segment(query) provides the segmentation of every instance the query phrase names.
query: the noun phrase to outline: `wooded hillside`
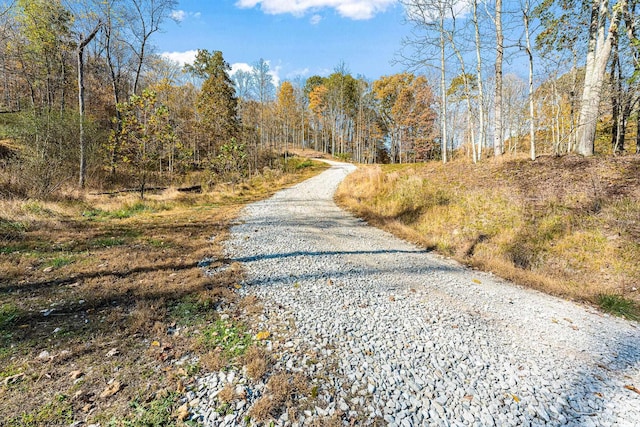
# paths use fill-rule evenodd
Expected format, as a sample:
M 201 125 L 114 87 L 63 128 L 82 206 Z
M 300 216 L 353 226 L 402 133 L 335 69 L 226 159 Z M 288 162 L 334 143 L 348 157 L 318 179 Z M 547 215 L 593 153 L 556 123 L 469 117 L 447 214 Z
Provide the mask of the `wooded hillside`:
M 48 197 L 74 188 L 137 187 L 143 196 L 146 186 L 182 182 L 191 172 L 198 172 L 198 184 L 238 181 L 268 166 L 278 166 L 277 155 L 295 147 L 306 147 L 362 163 L 404 163 L 464 156 L 474 161 L 525 151 L 534 159 L 541 154 L 620 154 L 638 151 L 638 58 L 635 1 L 552 2 L 486 3 L 451 0 L 414 0 L 402 2 L 413 35 L 400 46 L 397 60 L 412 71 L 371 79 L 353 74 L 343 62 L 326 76 L 301 77 L 275 85 L 268 61 L 259 58 L 249 70 L 232 73 L 221 51 L 200 50 L 194 63 L 182 67 L 154 53 L 153 40 L 176 6 L 175 0 L 46 1 L 42 0 L 16 0 L 0 5 L 0 69 L 2 85 L 0 128 L 3 196 Z

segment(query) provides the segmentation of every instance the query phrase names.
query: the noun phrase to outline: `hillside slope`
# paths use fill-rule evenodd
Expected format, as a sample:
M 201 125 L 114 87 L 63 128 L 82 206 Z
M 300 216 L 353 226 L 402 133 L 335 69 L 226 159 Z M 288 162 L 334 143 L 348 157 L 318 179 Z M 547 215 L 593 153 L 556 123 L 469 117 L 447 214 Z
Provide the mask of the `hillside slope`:
M 544 157 L 533 162 L 523 159 L 484 162 L 474 165 L 462 160 L 445 165 L 437 163 L 363 167 L 348 177 L 339 189 L 336 198 L 339 204 L 371 222 L 403 237 L 477 268 L 490 271 L 524 285 L 569 298 L 596 303 L 605 309 L 633 318 L 638 317 L 640 276 L 640 157 L 590 158 L 568 156 L 560 158 Z

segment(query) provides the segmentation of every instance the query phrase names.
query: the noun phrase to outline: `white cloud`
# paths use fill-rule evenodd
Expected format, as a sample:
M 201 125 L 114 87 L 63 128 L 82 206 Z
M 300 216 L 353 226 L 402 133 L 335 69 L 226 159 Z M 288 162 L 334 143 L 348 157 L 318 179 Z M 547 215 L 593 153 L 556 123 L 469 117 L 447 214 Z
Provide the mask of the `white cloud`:
M 231 64 L 231 70 L 230 75 L 232 76 L 238 71 L 250 72 L 254 69 L 253 68 L 252 66 L 246 63 L 233 63 L 235 64 Z
M 273 80 L 273 83 L 276 88 L 279 87 L 279 86 L 281 79 L 279 75 L 282 68 L 281 66 L 277 66 L 273 67 L 270 67 L 270 71 L 267 73 L 272 76 Z
M 259 5 L 264 12 L 268 14 L 281 14 L 288 13 L 298 16 L 303 16 L 306 12 L 317 10 L 324 8 L 334 8 L 342 17 L 358 20 L 363 20 L 370 19 L 378 13 L 384 12 L 388 7 L 396 3 L 398 0 L 237 0 L 236 6 L 242 8 L 252 8 Z
M 323 19 L 321 15 L 317 14 L 315 14 L 310 18 L 310 22 L 312 25 L 316 25 L 320 23 L 322 20 Z
M 165 52 L 160 55 L 163 57 L 169 59 L 178 63 L 181 65 L 189 64 L 193 63 L 195 59 L 197 54 L 197 50 L 191 50 L 183 52 Z
M 278 87 L 281 79 L 279 75 L 282 67 L 278 66 L 273 67 L 270 60 L 265 60 L 270 69 L 268 74 L 272 76 L 274 86 Z M 250 72 L 254 69 L 250 64 L 244 63 L 232 63 L 231 66 L 230 76 L 233 76 L 236 72 L 241 70 L 246 72 Z
M 287 74 L 286 77 L 291 79 L 299 77 L 305 77 L 309 75 L 310 73 L 310 69 L 308 68 L 304 68 L 302 69 L 297 69 Z
M 170 14 L 170 18 L 177 22 L 183 22 L 187 15 L 187 13 L 183 10 L 172 10 Z
M 198 19 L 201 17 L 201 12 L 187 12 L 183 10 L 173 10 L 170 14 L 170 18 L 176 22 L 181 23 L 188 18 L 192 17 Z

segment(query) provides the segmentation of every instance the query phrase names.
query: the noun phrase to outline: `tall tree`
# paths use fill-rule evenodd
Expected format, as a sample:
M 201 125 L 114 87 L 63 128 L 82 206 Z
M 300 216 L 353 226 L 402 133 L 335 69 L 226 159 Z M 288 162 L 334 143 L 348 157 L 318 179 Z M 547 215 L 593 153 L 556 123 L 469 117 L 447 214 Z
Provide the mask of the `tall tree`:
M 271 102 L 275 95 L 275 86 L 273 82 L 273 77 L 270 71 L 268 62 L 261 58 L 253 65 L 253 76 L 252 80 L 253 86 L 254 99 L 258 101 L 260 107 L 259 126 L 260 145 L 264 148 L 267 143 L 267 133 L 265 128 L 265 124 L 267 104 Z
M 293 129 L 296 119 L 297 104 L 293 86 L 290 81 L 284 81 L 280 86 L 277 96 L 277 109 L 278 117 L 281 123 L 282 129 L 282 136 L 285 156 L 287 156 L 290 143 L 293 143 Z
M 199 78 L 205 79 L 197 100 L 197 110 L 201 117 L 203 129 L 206 133 L 205 137 L 209 142 L 207 151 L 209 155 L 217 155 L 216 151 L 219 146 L 229 141 L 238 134 L 240 124 L 237 109 L 238 104 L 233 83 L 228 73 L 231 69 L 230 65 L 224 60 L 222 52 L 218 51 L 211 53 L 206 50 L 198 50 L 194 63 L 185 67 L 187 71 Z
M 589 29 L 588 49 L 586 59 L 586 72 L 579 117 L 576 152 L 584 156 L 590 156 L 594 154 L 594 147 L 596 132 L 596 127 L 599 115 L 599 108 L 607 64 L 611 53 L 612 44 L 617 32 L 622 15 L 627 6 L 627 0 L 619 0 L 610 8 L 609 0 L 592 0 L 591 7 L 591 17 Z M 609 15 L 611 18 L 607 29 L 607 23 Z
M 504 153 L 504 143 L 502 115 L 503 105 L 502 106 L 503 74 L 504 37 L 502 27 L 502 0 L 496 0 L 495 5 L 496 49 L 495 72 L 494 119 L 494 156 L 499 157 Z
M 414 55 L 402 59 L 414 66 L 428 63 L 427 57 L 439 58 L 438 65 L 432 65 L 438 70 L 440 79 L 440 113 L 441 145 L 442 161 L 447 164 L 448 158 L 448 128 L 447 75 L 448 63 L 447 41 L 451 38 L 449 34 L 448 21 L 450 17 L 450 11 L 455 9 L 456 0 L 401 0 L 401 4 L 405 7 L 407 21 L 417 30 L 413 37 L 405 40 L 405 45 L 410 46 L 414 51 Z
M 529 68 L 528 79 L 529 126 L 530 154 L 530 159 L 535 161 L 536 157 L 535 124 L 535 111 L 534 88 L 534 84 L 533 80 L 534 76 L 534 58 L 531 40 L 531 31 L 530 24 L 533 13 L 530 0 L 523 0 L 525 1 L 521 4 L 525 38 L 525 48 L 527 55 Z
M 78 94 L 79 116 L 79 131 L 80 161 L 79 182 L 80 188 L 84 188 L 86 177 L 86 144 L 84 132 L 85 110 L 85 97 L 84 74 L 84 50 L 88 44 L 92 41 L 103 24 L 99 21 L 88 35 L 79 34 L 76 55 L 77 53 L 78 77 Z

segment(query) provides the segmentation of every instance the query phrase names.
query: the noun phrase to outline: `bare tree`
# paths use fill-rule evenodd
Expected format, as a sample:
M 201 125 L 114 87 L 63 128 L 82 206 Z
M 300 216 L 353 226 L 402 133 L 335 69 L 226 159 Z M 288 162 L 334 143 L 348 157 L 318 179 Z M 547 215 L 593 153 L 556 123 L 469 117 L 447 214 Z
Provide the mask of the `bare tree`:
M 452 38 L 448 35 L 447 20 L 449 12 L 454 9 L 455 0 L 401 0 L 401 4 L 405 7 L 407 20 L 414 28 L 414 32 L 410 38 L 405 39 L 404 46 L 414 49 L 414 56 L 404 56 L 402 60 L 414 68 L 418 65 L 423 65 L 427 62 L 426 57 L 431 56 L 429 51 L 435 47 L 438 53 L 439 65 L 435 66 L 440 74 L 440 118 L 442 159 L 445 164 L 448 159 L 448 130 L 447 107 L 447 86 L 446 82 L 447 60 L 447 40 Z
M 524 27 L 525 43 L 525 49 L 527 54 L 529 67 L 528 80 L 528 86 L 529 122 L 530 146 L 530 159 L 535 161 L 536 157 L 535 132 L 535 112 L 534 89 L 533 79 L 534 73 L 534 57 L 531 42 L 530 23 L 532 11 L 530 0 L 524 0 L 522 7 L 522 14 Z
M 86 144 L 84 132 L 85 108 L 84 66 L 84 49 L 94 38 L 102 26 L 102 22 L 98 21 L 92 31 L 87 35 L 79 34 L 77 46 L 78 83 L 79 126 L 80 163 L 79 180 L 79 184 L 81 188 L 84 188 L 86 179 Z
M 479 160 L 482 156 L 482 151 L 486 143 L 486 111 L 484 107 L 484 84 L 482 74 L 482 57 L 481 52 L 482 48 L 479 25 L 478 12 L 478 0 L 471 0 L 472 10 L 472 19 L 474 26 L 475 45 L 476 55 L 476 75 L 478 95 L 479 121 L 479 134 L 477 147 L 475 156 Z
M 159 30 L 162 23 L 169 15 L 178 2 L 175 0 L 130 0 L 131 4 L 131 14 L 136 18 L 130 20 L 131 26 L 130 30 L 136 43 L 130 42 L 130 47 L 135 53 L 136 62 L 135 69 L 135 74 L 133 86 L 133 93 L 138 95 L 139 91 L 140 81 L 144 63 L 149 50 L 149 44 L 151 36 Z
M 495 5 L 495 13 L 496 43 L 495 79 L 494 115 L 494 156 L 499 157 L 504 153 L 504 148 L 502 114 L 502 100 L 503 72 L 504 38 L 502 30 L 502 0 L 496 0 Z

